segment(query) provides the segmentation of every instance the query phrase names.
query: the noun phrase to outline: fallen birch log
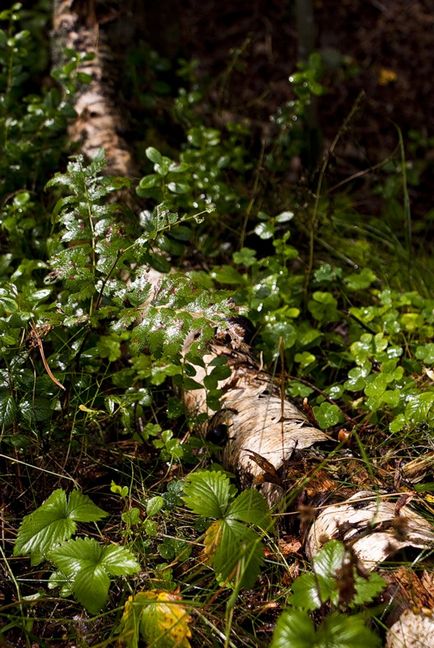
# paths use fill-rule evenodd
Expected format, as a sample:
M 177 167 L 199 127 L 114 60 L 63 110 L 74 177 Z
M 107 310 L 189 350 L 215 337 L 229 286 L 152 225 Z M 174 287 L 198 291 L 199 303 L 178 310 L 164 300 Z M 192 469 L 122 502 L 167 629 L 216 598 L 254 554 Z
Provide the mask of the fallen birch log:
M 310 423 L 307 417 L 284 396 L 284 388 L 258 364 L 244 334 L 243 326 L 237 322 L 238 313 L 234 311 L 234 318 L 218 328 L 203 359 L 204 366 L 196 367 L 196 381 L 202 383 L 216 358 L 225 356 L 231 372 L 229 377 L 220 382 L 222 408 L 217 412 L 210 412 L 206 405 L 206 388 L 184 392 L 184 401 L 191 414 L 207 414 L 209 419 L 204 432 L 215 426 L 222 426 L 228 431 L 223 453 L 225 465 L 238 474 L 242 485 L 256 484 L 273 505 L 285 501 L 286 492 L 291 486 L 286 479 L 285 470 L 294 453 L 309 452 L 314 445 L 331 441 L 330 437 Z M 406 547 L 428 549 L 434 545 L 434 533 L 427 521 L 407 505 L 398 509 L 394 503 L 373 492 L 355 492 L 343 502 L 335 501 L 319 510 L 307 533 L 304 549 L 311 559 L 325 542 L 332 538 L 339 538 L 348 545 L 361 564 L 371 570 L 396 552 Z M 122 119 L 111 91 L 105 84 L 106 74 L 103 69 L 103 38 L 93 14 L 84 15 L 76 9 L 73 0 L 55 0 L 53 38 L 57 53 L 65 47 L 94 54 L 93 60 L 85 63 L 82 71 L 88 73 L 92 81 L 79 92 L 76 104 L 77 119 L 70 127 L 70 138 L 80 143 L 81 152 L 92 158 L 100 148 L 105 148 L 109 173 L 130 176 L 134 173 L 134 164 L 128 147 L 121 135 Z M 427 615 L 417 615 L 411 609 L 411 599 L 403 593 L 401 603 L 402 613 L 387 633 L 387 648 L 432 646 L 427 637 L 433 630 L 433 620 Z M 150 269 L 149 280 L 156 287 L 160 279 L 158 273 Z M 192 330 L 192 337 L 186 340 L 185 353 L 196 334 Z

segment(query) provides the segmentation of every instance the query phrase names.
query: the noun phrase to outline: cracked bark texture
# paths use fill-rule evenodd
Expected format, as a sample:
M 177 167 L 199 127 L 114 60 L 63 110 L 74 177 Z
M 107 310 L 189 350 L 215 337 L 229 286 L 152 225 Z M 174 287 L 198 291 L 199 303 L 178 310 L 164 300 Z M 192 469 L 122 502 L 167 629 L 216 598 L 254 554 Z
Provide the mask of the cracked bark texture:
M 83 85 L 76 97 L 75 108 L 78 118 L 69 126 L 69 135 L 71 142 L 78 143 L 82 153 L 90 158 L 94 157 L 101 147 L 105 150 L 108 163 L 107 174 L 130 176 L 137 175 L 131 152 L 122 135 L 125 125 L 116 100 L 116 68 L 113 63 L 113 55 L 108 42 L 107 24 L 121 22 L 118 32 L 118 38 L 128 39 L 133 21 L 127 20 L 121 2 L 116 3 L 113 9 L 107 13 L 106 22 L 102 24 L 97 18 L 97 0 L 55 0 L 53 14 L 52 47 L 54 63 L 59 64 L 64 61 L 64 48 L 92 54 L 93 59 L 84 63 L 79 69 L 91 77 L 90 85 Z

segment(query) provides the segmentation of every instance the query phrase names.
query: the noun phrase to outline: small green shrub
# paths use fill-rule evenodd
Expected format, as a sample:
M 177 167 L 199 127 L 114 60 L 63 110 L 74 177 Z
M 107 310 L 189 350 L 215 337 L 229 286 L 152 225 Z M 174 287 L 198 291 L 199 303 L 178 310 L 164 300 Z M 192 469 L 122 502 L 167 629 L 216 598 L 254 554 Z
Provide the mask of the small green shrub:
M 265 500 L 259 492 L 253 489 L 247 489 L 237 496 L 234 488 L 225 474 L 217 471 L 198 471 L 189 475 L 185 480 L 183 500 L 192 511 L 200 516 L 214 519 L 205 534 L 205 553 L 207 560 L 214 569 L 216 578 L 219 584 L 226 587 L 233 587 L 237 590 L 241 587 L 253 587 L 262 565 L 264 549 L 260 538 L 271 528 L 271 519 L 269 510 Z M 259 529 L 259 533 L 248 526 L 253 525 Z
M 58 489 L 34 512 L 24 517 L 19 529 L 14 549 L 14 556 L 30 555 L 32 565 L 38 565 L 44 561 L 50 561 L 58 569 L 49 577 L 49 588 L 61 587 L 61 595 L 66 596 L 72 594 L 92 614 L 98 613 L 107 601 L 110 582 L 110 576 L 124 576 L 137 573 L 140 568 L 132 553 L 126 548 L 116 544 L 102 545 L 92 538 L 72 538 L 77 529 L 77 522 L 96 522 L 109 514 L 96 506 L 89 498 L 78 491 L 72 491 L 68 498 L 64 490 Z
M 350 555 L 342 543 L 330 540 L 313 559 L 313 570 L 296 578 L 291 587 L 292 593 L 287 601 L 290 607 L 283 612 L 277 622 L 270 648 L 278 648 L 289 645 L 302 648 L 314 645 L 324 647 L 332 645 L 341 648 L 348 648 L 356 646 L 381 646 L 380 638 L 366 626 L 367 612 L 354 614 L 354 609 L 364 607 L 375 599 L 385 587 L 386 583 L 378 574 L 359 575 Z M 326 618 L 316 628 L 309 613 L 328 607 Z

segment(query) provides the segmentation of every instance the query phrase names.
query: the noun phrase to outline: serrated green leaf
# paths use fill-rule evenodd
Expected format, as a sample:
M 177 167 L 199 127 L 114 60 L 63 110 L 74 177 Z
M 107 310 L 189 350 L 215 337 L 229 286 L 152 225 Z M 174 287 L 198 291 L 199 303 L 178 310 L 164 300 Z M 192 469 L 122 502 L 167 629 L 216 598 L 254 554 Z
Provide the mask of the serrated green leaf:
M 14 422 L 17 411 L 16 403 L 14 398 L 10 391 L 6 389 L 0 389 L 0 427 L 6 427 L 10 425 Z
M 19 410 L 22 417 L 29 423 L 45 421 L 51 417 L 53 411 L 51 402 L 45 398 L 33 398 L 22 400 L 19 405 Z
M 52 493 L 38 509 L 29 515 L 25 516 L 19 528 L 14 550 L 14 556 L 30 554 L 33 566 L 39 564 L 47 552 L 54 546 L 71 537 L 76 529 L 76 522 L 68 516 L 66 494 L 61 488 Z
M 328 599 L 320 595 L 319 588 L 320 588 L 319 581 L 323 578 L 312 573 L 306 573 L 295 579 L 291 587 L 292 593 L 288 602 L 295 607 L 308 611 L 312 611 L 321 607 L 322 603 Z
M 229 478 L 224 473 L 217 471 L 199 471 L 188 476 L 185 482 L 183 499 L 186 505 L 194 512 L 205 517 L 217 518 L 221 518 L 225 516 L 229 502 L 232 498 L 234 494 L 234 490 L 230 483 Z
M 128 575 L 136 573 L 141 569 L 139 564 L 130 550 L 119 545 L 111 545 L 103 548 L 101 563 L 108 574 L 115 576 Z
M 366 579 L 357 574 L 355 576 L 355 585 L 356 593 L 353 600 L 352 605 L 356 606 L 361 605 L 365 605 L 371 602 L 383 591 L 386 586 L 386 582 L 378 573 L 372 572 Z
M 72 591 L 78 602 L 82 604 L 90 614 L 97 614 L 102 608 L 107 601 L 110 583 L 109 577 L 101 565 L 88 565 L 79 570 L 76 575 L 72 587 Z
M 363 648 L 376 648 L 381 645 L 380 638 L 366 626 L 362 617 L 355 615 L 351 616 L 335 613 L 329 615 L 316 631 L 312 621 L 306 611 L 296 610 L 287 610 L 282 613 L 277 622 L 270 648 Z
M 317 648 L 349 648 L 376 648 L 382 645 L 380 637 L 366 627 L 363 617 L 356 615 L 350 616 L 338 613 L 333 613 L 327 617 L 316 633 L 315 646 Z
M 332 540 L 324 545 L 324 547 L 313 557 L 313 570 L 318 577 L 320 590 L 319 594 L 322 601 L 330 600 L 336 604 L 339 598 L 338 584 L 336 578 L 337 571 L 341 569 L 345 559 L 346 553 L 344 545 L 340 542 L 336 540 Z
M 49 558 L 71 583 L 72 590 L 78 601 L 91 613 L 97 613 L 102 607 L 107 599 L 110 581 L 109 575 L 119 576 L 136 573 L 140 567 L 131 552 L 127 549 L 118 545 L 102 546 L 94 538 L 81 538 L 70 540 L 53 550 L 49 552 Z
M 325 544 L 319 552 L 313 557 L 313 565 L 315 573 L 326 579 L 334 579 L 337 571 L 341 568 L 344 560 L 346 551 L 343 543 L 336 540 L 331 540 Z
M 108 514 L 95 505 L 88 496 L 84 495 L 78 491 L 72 491 L 68 502 L 65 490 L 57 489 L 50 496 L 37 510 L 25 517 L 19 529 L 14 549 L 14 555 L 25 555 L 30 553 L 32 564 L 39 564 L 50 549 L 70 538 L 76 530 L 76 522 L 88 522 L 100 520 Z
M 70 493 L 66 509 L 69 517 L 78 522 L 93 522 L 98 521 L 109 514 L 93 503 L 91 499 L 86 495 L 83 494 L 79 491 L 75 490 Z
M 254 489 L 248 489 L 244 491 L 231 503 L 227 512 L 226 519 L 230 518 L 253 524 L 264 530 L 268 530 L 271 523 L 271 517 L 268 505 L 263 495 Z
M 315 629 L 313 623 L 306 612 L 299 610 L 286 610 L 280 615 L 275 628 L 270 648 L 310 648 L 317 647 Z
M 236 586 L 249 588 L 253 586 L 259 574 L 263 559 L 263 546 L 257 533 L 237 520 L 222 520 L 220 540 L 212 560 L 212 565 L 215 571 L 217 581 L 224 586 Z

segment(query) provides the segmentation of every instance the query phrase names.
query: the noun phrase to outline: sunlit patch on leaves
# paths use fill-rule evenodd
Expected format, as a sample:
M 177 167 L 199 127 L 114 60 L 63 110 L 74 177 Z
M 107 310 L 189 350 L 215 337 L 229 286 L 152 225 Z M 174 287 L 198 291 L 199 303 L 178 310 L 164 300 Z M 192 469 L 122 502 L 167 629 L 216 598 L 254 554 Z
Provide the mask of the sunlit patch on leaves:
M 155 591 L 141 592 L 129 597 L 125 605 L 119 628 L 118 646 L 128 648 L 138 648 L 140 636 L 150 646 L 157 648 L 190 648 L 190 639 L 192 635 L 190 627 L 191 617 L 187 612 L 179 595 L 165 591 Z

